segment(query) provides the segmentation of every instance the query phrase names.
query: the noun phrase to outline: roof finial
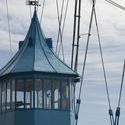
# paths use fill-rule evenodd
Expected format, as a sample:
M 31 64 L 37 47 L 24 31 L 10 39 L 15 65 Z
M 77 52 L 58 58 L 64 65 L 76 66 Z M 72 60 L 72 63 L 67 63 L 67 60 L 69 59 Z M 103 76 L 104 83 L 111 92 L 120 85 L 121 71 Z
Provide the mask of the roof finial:
M 41 3 L 40 5 L 38 0 L 26 0 L 26 5 L 35 6 L 35 11 L 36 9 L 36 7 L 41 6 Z

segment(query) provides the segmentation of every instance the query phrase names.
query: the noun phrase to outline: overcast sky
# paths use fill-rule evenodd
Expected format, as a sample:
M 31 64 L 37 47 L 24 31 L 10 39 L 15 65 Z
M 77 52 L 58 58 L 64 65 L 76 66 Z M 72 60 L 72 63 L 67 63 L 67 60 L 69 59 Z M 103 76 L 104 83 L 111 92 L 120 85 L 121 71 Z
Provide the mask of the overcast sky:
M 111 5 L 103 0 L 96 0 L 96 8 L 98 21 L 100 32 L 101 40 L 103 51 L 104 60 L 105 64 L 108 83 L 113 110 L 115 110 L 117 103 L 120 84 L 123 65 L 123 62 L 125 58 L 125 11 L 119 9 Z M 93 22 L 88 58 L 87 59 L 87 64 L 84 83 L 82 90 L 82 102 L 80 110 L 79 125 L 109 125 L 110 123 L 109 121 L 107 100 L 106 96 L 105 87 L 102 69 L 99 50 L 95 25 L 95 22 Z M 31 18 L 30 15 L 29 7 L 25 5 L 25 0 L 8 0 L 9 8 L 9 15 L 11 31 L 12 41 L 12 45 L 13 55 L 18 49 L 18 42 L 24 39 L 29 27 Z M 11 54 L 9 48 L 9 43 L 8 32 L 6 11 L 6 7 L 5 0 L 0 0 L 0 68 L 4 66 L 9 59 L 11 58 Z M 47 38 L 48 37 L 52 37 L 54 42 L 54 48 L 56 43 L 58 28 L 57 16 L 56 5 L 55 0 L 46 0 L 45 8 L 43 16 L 42 24 L 42 28 Z M 64 41 L 65 58 L 68 65 L 70 64 L 71 51 L 73 24 L 74 0 L 70 0 L 70 1 L 64 34 L 63 43 Z M 91 0 L 82 0 L 81 28 L 80 33 L 83 34 L 87 33 L 89 24 L 91 8 L 92 4 Z M 80 75 L 84 57 L 85 48 L 87 36 L 83 36 L 80 40 L 80 45 L 79 65 L 78 67 Z M 124 125 L 125 121 L 125 85 L 122 93 L 121 112 L 120 125 Z M 125 6 L 125 0 L 113 0 L 124 6 Z M 41 10 L 41 6 L 38 11 L 38 15 L 40 18 Z M 41 4 L 44 1 L 40 0 Z M 60 2 L 61 0 L 57 0 Z M 33 7 L 32 10 L 33 13 Z

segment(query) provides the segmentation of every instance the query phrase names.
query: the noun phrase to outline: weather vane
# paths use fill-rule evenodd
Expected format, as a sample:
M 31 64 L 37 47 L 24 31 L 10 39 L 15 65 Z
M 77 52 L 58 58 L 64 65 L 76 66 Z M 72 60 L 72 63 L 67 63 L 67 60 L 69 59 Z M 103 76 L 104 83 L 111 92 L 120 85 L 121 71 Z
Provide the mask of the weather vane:
M 29 5 L 37 7 L 37 6 L 41 6 L 41 3 L 40 5 L 38 0 L 26 0 L 26 5 Z

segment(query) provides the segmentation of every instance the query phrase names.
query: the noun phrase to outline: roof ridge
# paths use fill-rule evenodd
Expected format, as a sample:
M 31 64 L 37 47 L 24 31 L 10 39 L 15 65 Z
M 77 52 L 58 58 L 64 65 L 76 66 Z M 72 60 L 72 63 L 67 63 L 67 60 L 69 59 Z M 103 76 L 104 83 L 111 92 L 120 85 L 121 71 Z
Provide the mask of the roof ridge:
M 36 46 L 35 48 L 35 44 L 34 42 L 34 53 L 33 57 L 34 55 L 33 60 L 34 60 L 33 63 L 33 72 L 35 69 L 35 52 Z M 36 32 L 37 28 L 36 24 L 37 26 L 36 21 L 34 21 L 35 25 L 35 31 L 34 35 L 35 33 L 34 41 L 35 43 L 36 42 Z
M 56 73 L 57 71 L 56 70 L 51 63 L 48 58 L 42 45 L 41 45 L 41 41 L 40 44 L 42 48 L 45 56 L 48 62 L 51 66 Z M 38 31 L 39 40 L 40 39 L 40 35 Z M 46 42 L 44 41 L 46 45 L 47 45 Z M 41 34 L 41 30 L 40 28 L 40 32 Z M 43 39 L 45 40 L 45 38 Z M 38 23 L 39 23 L 39 22 L 38 21 Z M 39 27 L 38 28 L 39 30 Z M 49 47 L 48 46 L 48 48 L 49 48 Z

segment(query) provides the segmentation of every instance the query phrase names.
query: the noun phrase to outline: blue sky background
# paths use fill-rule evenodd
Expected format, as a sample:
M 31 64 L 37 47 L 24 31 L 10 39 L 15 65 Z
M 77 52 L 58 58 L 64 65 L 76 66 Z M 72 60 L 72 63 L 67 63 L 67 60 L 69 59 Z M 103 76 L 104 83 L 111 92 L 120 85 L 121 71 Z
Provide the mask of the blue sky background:
M 123 65 L 123 62 L 125 58 L 125 11 L 119 9 L 107 3 L 103 0 L 96 0 L 96 7 L 99 26 L 101 38 L 102 45 L 107 77 L 112 105 L 114 111 L 117 104 L 118 96 L 120 84 Z M 85 80 L 83 84 L 82 93 L 82 102 L 80 110 L 79 125 L 109 125 L 110 123 L 109 121 L 107 100 L 106 96 L 105 87 L 102 69 L 99 50 L 97 38 L 96 28 L 93 21 L 92 34 L 90 42 L 88 58 L 87 59 L 87 65 L 85 75 Z M 29 7 L 25 5 L 25 0 L 8 0 L 9 6 L 9 15 L 11 30 L 12 41 L 12 45 L 13 55 L 18 49 L 18 41 L 24 40 L 26 34 L 30 23 L 30 14 Z M 6 7 L 5 0 L 0 0 L 0 69 L 4 66 L 11 57 L 9 49 L 8 30 L 7 26 Z M 57 16 L 55 0 L 46 0 L 45 10 L 43 15 L 42 28 L 47 38 L 48 37 L 52 37 L 54 42 L 54 47 L 56 42 L 58 29 L 57 20 Z M 71 52 L 72 36 L 73 14 L 74 0 L 70 0 L 68 12 L 68 16 L 66 21 L 66 25 L 64 35 L 64 46 L 66 63 L 70 65 Z M 81 34 L 88 33 L 88 26 L 90 17 L 90 13 L 92 4 L 91 0 L 82 0 L 81 29 Z M 81 75 L 81 70 L 84 58 L 85 47 L 86 43 L 86 36 L 83 36 L 80 40 L 80 47 L 79 64 L 78 68 Z M 120 125 L 124 125 L 125 121 L 125 84 L 124 86 L 122 96 Z M 125 0 L 113 0 L 115 1 L 124 6 L 125 6 Z M 39 18 L 41 13 L 41 8 L 39 8 L 38 14 Z M 79 88 L 79 85 L 76 86 Z M 59 2 L 62 0 L 58 0 Z M 42 2 L 42 0 L 39 1 Z M 62 55 L 59 56 L 62 57 Z

